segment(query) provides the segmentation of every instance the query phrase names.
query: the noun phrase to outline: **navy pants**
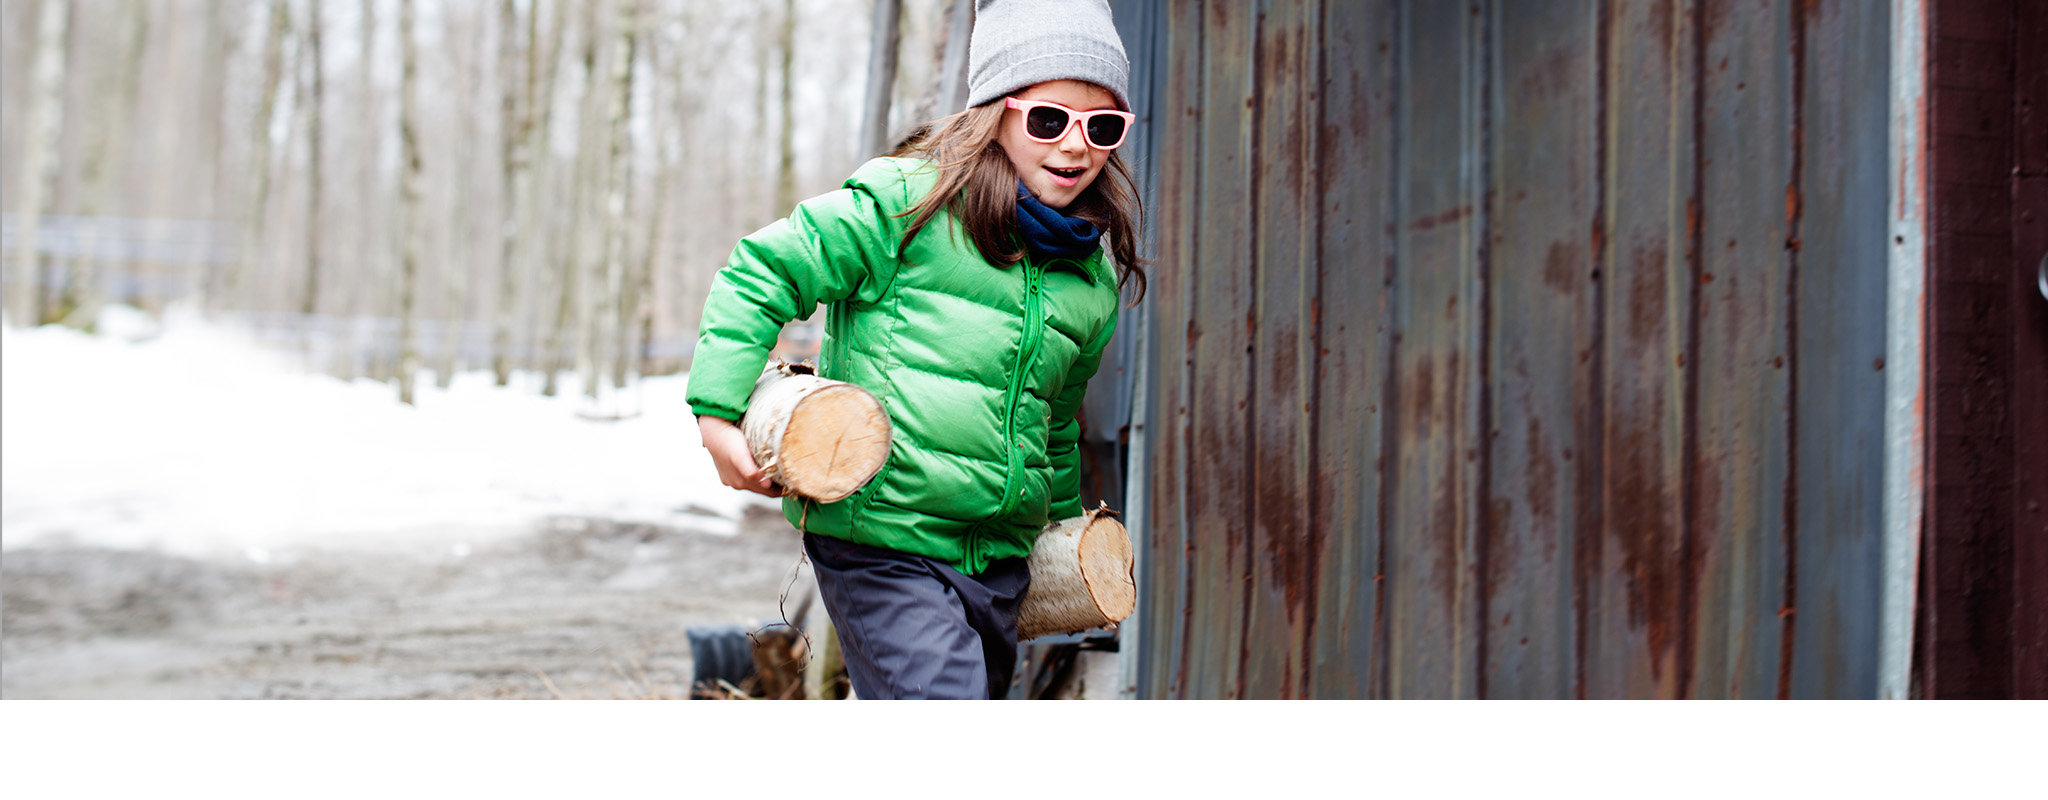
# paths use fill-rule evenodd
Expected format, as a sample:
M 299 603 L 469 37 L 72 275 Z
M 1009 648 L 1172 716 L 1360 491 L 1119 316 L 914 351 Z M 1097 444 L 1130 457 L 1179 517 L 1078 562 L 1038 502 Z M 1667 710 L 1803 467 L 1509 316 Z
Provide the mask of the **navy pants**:
M 1024 558 L 997 559 L 980 575 L 970 576 L 930 558 L 807 533 L 803 538 L 827 610 L 833 620 L 854 692 L 862 699 L 997 699 L 1006 697 L 1018 659 L 1016 612 L 1030 581 L 1028 562 Z

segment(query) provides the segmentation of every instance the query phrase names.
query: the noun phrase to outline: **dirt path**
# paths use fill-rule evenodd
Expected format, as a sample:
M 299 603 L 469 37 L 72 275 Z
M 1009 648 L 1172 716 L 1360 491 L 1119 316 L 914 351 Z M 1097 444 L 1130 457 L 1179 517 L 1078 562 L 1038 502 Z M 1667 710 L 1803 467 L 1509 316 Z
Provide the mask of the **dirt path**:
M 266 564 L 181 558 L 154 553 L 75 548 L 20 548 L 0 557 L 0 698 L 630 698 L 686 696 L 693 667 L 683 630 L 692 625 L 779 620 L 778 598 L 799 556 L 799 535 L 771 510 L 755 509 L 735 537 L 589 520 L 552 520 L 527 534 L 435 558 L 373 553 L 303 553 Z

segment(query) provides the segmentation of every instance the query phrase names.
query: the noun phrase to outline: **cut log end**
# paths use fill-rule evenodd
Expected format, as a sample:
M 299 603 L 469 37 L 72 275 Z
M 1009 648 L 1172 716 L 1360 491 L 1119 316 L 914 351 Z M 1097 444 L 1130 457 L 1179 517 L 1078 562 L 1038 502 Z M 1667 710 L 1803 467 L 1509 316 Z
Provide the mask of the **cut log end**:
M 1073 633 L 1112 625 L 1127 618 L 1134 611 L 1136 594 L 1133 576 L 1133 555 L 1128 533 L 1106 507 L 1049 525 L 1037 540 L 1030 558 L 1032 581 L 1019 609 L 1018 626 L 1020 640 L 1061 633 Z
M 770 365 L 757 380 L 748 411 L 740 421 L 752 454 L 771 480 L 794 494 L 823 503 L 845 499 L 878 474 L 888 456 L 891 428 L 886 412 L 872 394 L 852 384 L 817 377 L 803 364 Z
M 1105 515 L 1096 518 L 1081 531 L 1078 550 L 1082 565 L 1081 574 L 1090 596 L 1103 616 L 1112 624 L 1126 618 L 1134 611 L 1136 594 L 1133 573 L 1134 560 L 1132 547 L 1126 529 L 1111 517 Z
M 817 390 L 804 399 L 793 412 L 779 449 L 782 483 L 792 487 L 801 487 L 803 494 L 821 502 L 833 502 L 851 495 L 878 472 L 888 457 L 890 442 L 887 414 L 871 394 L 846 383 Z

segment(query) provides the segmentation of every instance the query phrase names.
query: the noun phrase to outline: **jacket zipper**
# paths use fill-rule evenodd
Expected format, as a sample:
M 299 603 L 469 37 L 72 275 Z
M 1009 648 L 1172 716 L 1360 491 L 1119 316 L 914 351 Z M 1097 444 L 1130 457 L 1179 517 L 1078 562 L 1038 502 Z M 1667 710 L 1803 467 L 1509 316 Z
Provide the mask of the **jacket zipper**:
M 1023 447 L 1017 429 L 1016 415 L 1027 372 L 1035 357 L 1042 335 L 1043 320 L 1041 311 L 1042 293 L 1042 270 L 1027 257 L 1024 263 L 1027 288 L 1023 335 L 1018 358 L 1006 396 L 1005 429 L 1005 442 L 1011 445 L 1002 502 L 992 520 L 1002 519 L 1014 512 L 1021 498 L 1019 476 L 1023 469 Z

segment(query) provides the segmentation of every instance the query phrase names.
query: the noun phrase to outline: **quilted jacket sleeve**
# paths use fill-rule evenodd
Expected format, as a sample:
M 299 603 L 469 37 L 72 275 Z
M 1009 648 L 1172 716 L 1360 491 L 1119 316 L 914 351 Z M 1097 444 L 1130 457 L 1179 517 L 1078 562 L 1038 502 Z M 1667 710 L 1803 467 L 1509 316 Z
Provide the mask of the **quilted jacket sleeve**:
M 893 279 L 897 264 L 894 251 L 901 223 L 886 210 L 883 198 L 904 192 L 901 172 L 873 161 L 838 190 L 800 203 L 787 218 L 776 221 L 739 241 L 725 266 L 716 276 L 705 305 L 685 396 L 694 413 L 737 420 L 744 412 L 755 383 L 785 323 L 809 317 L 818 306 L 860 295 L 869 296 Z
M 1117 316 L 1113 311 L 1110 319 L 1093 341 L 1088 343 L 1070 369 L 1059 395 L 1052 404 L 1047 453 L 1053 467 L 1053 475 L 1050 490 L 1051 505 L 1049 515 L 1052 522 L 1082 515 L 1083 508 L 1080 496 L 1080 457 L 1078 445 L 1082 428 L 1077 419 L 1089 381 L 1096 373 L 1117 324 Z

